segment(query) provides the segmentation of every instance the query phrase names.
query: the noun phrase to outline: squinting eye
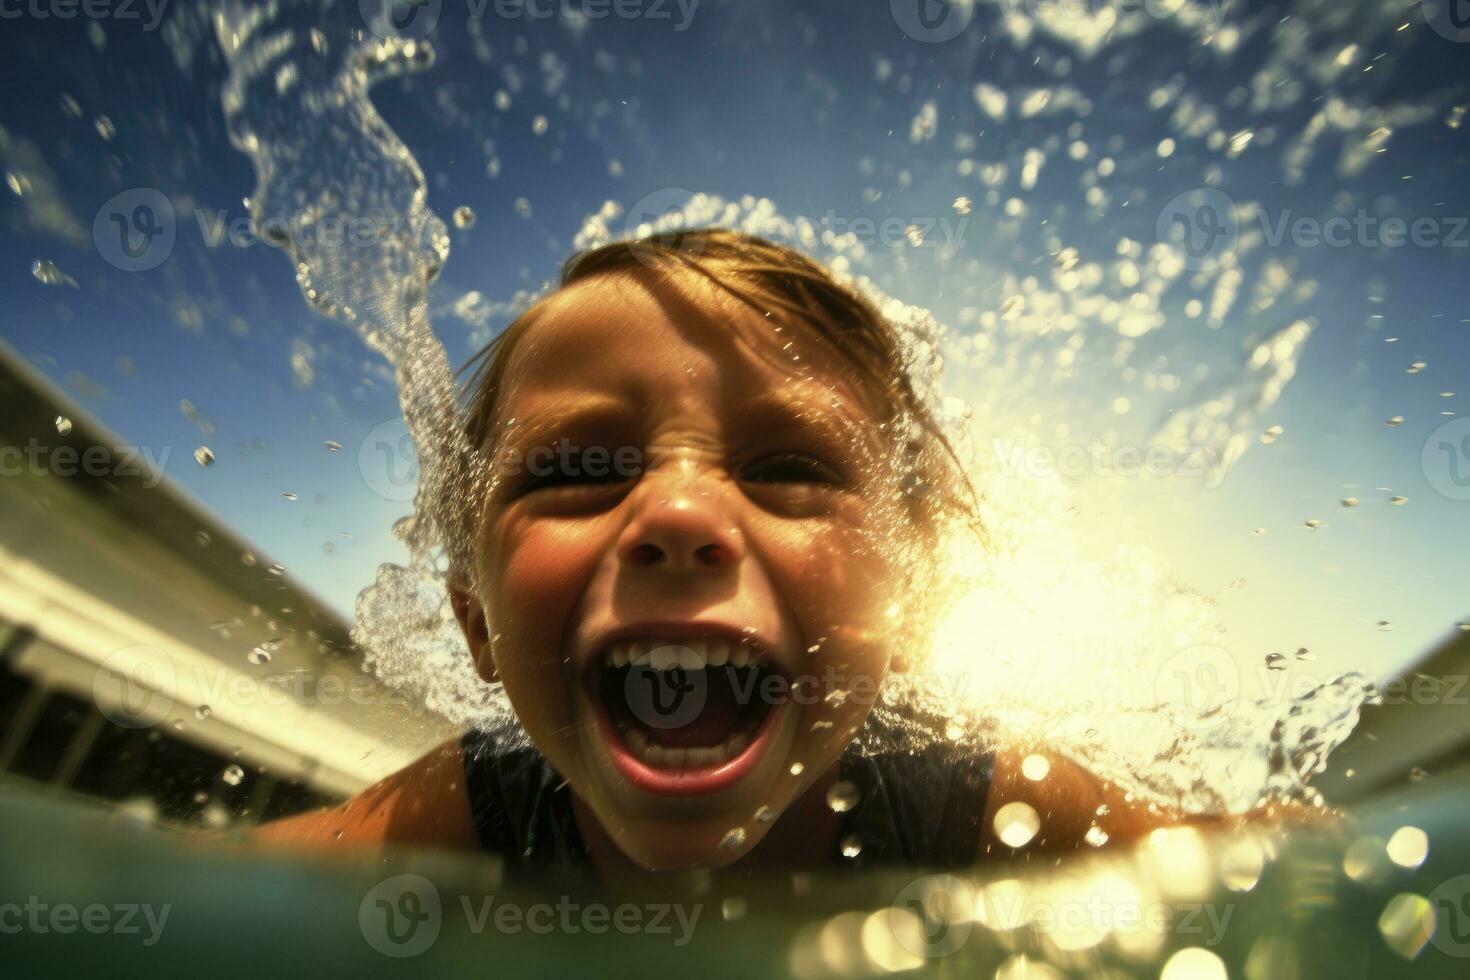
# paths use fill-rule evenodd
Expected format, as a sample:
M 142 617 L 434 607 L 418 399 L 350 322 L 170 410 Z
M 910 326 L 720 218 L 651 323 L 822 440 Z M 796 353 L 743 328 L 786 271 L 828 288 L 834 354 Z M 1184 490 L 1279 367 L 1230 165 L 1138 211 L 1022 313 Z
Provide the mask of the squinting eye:
M 747 465 L 740 474 L 741 480 L 760 483 L 800 483 L 841 484 L 844 478 L 838 471 L 820 460 L 806 454 L 793 452 L 777 454 L 760 458 Z
M 624 483 L 636 477 L 638 473 L 625 467 L 611 466 L 604 461 L 586 460 L 580 456 L 569 456 L 564 459 L 538 466 L 530 465 L 514 489 L 517 496 L 552 489 L 595 489 Z

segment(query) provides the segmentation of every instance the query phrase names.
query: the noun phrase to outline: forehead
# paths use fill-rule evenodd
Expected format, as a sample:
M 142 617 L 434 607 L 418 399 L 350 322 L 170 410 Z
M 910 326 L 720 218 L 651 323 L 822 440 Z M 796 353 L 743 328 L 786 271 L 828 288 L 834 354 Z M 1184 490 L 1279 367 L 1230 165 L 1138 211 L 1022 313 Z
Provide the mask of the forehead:
M 504 376 L 502 416 L 514 403 L 560 390 L 568 393 L 593 391 L 645 401 L 665 391 L 690 387 L 727 398 L 750 397 L 774 388 L 826 402 L 841 402 L 845 411 L 877 418 L 882 404 L 845 355 L 814 337 L 808 329 L 765 315 L 714 285 L 690 275 L 673 282 L 655 280 L 651 274 L 609 273 L 567 287 L 547 299 L 509 357 Z

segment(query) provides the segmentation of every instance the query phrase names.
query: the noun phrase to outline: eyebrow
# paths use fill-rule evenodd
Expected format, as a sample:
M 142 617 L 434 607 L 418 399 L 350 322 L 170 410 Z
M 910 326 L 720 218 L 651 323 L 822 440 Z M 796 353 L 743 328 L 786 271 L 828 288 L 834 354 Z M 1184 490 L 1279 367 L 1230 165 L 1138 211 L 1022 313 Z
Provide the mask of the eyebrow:
M 632 418 L 631 407 L 625 399 L 590 393 L 561 396 L 576 402 L 570 407 L 545 409 L 515 416 L 508 420 L 512 423 L 507 430 L 507 420 L 496 418 L 486 445 L 496 452 L 508 447 L 525 450 L 538 445 L 549 444 L 569 433 L 612 428 L 629 424 Z
M 783 432 L 815 429 L 819 434 L 835 439 L 866 444 L 869 449 L 876 449 L 880 443 L 878 426 L 851 397 L 838 392 L 826 391 L 831 400 L 819 401 L 806 394 L 798 394 L 786 389 L 775 389 L 756 396 L 741 410 L 742 421 L 754 432 Z

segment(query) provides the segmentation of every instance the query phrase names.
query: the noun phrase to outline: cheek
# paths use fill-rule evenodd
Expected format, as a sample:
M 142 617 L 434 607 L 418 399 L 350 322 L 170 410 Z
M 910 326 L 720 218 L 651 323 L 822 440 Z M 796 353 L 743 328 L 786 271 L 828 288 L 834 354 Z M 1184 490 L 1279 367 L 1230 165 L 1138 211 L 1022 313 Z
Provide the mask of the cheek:
M 573 679 L 563 663 L 563 649 L 570 617 L 600 555 L 597 532 L 575 521 L 509 522 L 482 540 L 482 577 L 487 595 L 496 665 L 518 715 L 531 735 L 565 726 L 570 717 L 573 703 L 567 682 Z

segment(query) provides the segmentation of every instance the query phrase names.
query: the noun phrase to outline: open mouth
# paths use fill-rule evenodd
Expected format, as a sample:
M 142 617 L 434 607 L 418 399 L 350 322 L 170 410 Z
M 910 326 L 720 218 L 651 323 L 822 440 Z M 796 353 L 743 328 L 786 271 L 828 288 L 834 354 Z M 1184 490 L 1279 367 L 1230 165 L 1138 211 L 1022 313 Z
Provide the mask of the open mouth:
M 742 640 L 714 636 L 677 639 L 651 637 L 620 640 L 607 646 L 587 668 L 586 689 L 598 712 L 601 731 L 616 767 L 635 785 L 652 792 L 675 796 L 714 792 L 739 780 L 755 766 L 770 742 L 789 690 L 787 675 L 757 646 Z

